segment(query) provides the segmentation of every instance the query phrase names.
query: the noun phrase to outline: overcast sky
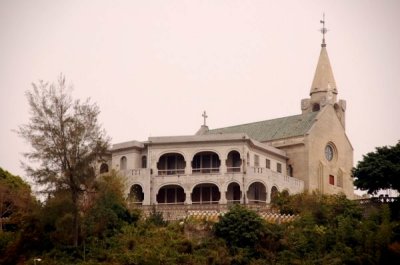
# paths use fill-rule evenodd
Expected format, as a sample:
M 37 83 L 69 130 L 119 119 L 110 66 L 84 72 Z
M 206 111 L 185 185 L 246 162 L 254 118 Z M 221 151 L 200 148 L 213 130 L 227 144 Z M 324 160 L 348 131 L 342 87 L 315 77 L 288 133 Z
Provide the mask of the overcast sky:
M 100 121 L 114 143 L 132 140 L 144 141 L 150 136 L 185 135 L 194 134 L 203 122 L 201 115 L 205 109 L 209 117 L 207 121 L 210 128 L 215 128 L 299 114 L 301 99 L 308 97 L 320 50 L 321 36 L 319 30 L 323 11 L 326 15 L 326 25 L 329 31 L 326 37 L 327 48 L 339 93 L 338 98 L 347 100 L 346 130 L 354 149 L 355 163 L 377 146 L 395 145 L 400 138 L 400 1 L 394 0 L 271 1 L 197 0 L 183 1 L 164 0 L 154 1 L 71 1 L 59 0 L 37 1 L 0 0 L 0 167 L 15 174 L 26 175 L 20 166 L 23 152 L 29 150 L 29 146 L 12 131 L 20 125 L 28 122 L 29 112 L 25 91 L 31 88 L 31 83 L 40 80 L 54 82 L 62 71 L 73 88 L 73 97 L 83 99 L 89 97 L 101 108 Z

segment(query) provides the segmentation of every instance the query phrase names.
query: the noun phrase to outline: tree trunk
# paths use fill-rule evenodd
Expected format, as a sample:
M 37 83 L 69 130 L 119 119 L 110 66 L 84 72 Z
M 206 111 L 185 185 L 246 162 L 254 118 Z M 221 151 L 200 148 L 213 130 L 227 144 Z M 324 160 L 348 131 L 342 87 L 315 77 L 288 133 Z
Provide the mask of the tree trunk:
M 73 243 L 74 247 L 78 247 L 79 233 L 79 220 L 78 193 L 77 191 L 73 189 L 71 192 L 72 196 L 73 206 L 74 204 L 73 217 Z

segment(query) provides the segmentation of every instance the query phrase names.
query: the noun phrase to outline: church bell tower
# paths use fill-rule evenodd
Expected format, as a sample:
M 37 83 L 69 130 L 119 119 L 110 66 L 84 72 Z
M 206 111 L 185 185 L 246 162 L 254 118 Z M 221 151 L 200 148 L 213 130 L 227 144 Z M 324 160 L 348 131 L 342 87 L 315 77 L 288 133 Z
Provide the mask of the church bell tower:
M 329 106 L 333 107 L 343 127 L 345 127 L 345 120 L 346 100 L 341 100 L 337 101 L 337 96 L 338 92 L 336 84 L 331 66 L 326 47 L 325 39 L 325 35 L 327 32 L 327 28 L 325 28 L 325 19 L 323 16 L 323 20 L 320 21 L 323 25 L 321 32 L 323 35 L 320 54 L 317 65 L 312 84 L 310 91 L 310 98 L 302 99 L 301 104 L 302 114 L 316 111 L 320 111 L 323 107 Z

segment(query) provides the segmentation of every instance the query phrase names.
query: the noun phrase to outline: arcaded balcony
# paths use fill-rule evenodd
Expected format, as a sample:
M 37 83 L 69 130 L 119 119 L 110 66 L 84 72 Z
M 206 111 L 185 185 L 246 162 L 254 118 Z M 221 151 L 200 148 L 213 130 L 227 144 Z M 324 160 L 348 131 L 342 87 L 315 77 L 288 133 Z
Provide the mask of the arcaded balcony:
M 217 153 L 211 152 L 198 152 L 194 157 L 192 163 L 192 173 L 195 174 L 217 173 L 221 172 L 220 171 L 220 168 L 221 162 L 219 157 Z

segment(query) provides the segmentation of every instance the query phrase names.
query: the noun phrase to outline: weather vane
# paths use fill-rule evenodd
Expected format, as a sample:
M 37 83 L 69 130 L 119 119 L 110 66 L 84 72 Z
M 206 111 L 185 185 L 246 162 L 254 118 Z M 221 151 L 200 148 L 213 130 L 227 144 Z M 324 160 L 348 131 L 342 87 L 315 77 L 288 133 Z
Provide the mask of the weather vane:
M 325 34 L 326 34 L 328 30 L 325 26 L 325 13 L 323 13 L 323 18 L 324 19 L 320 20 L 320 24 L 321 22 L 323 26 L 320 30 L 320 31 L 323 35 L 323 38 L 321 46 L 324 47 L 326 47 L 325 38 Z

